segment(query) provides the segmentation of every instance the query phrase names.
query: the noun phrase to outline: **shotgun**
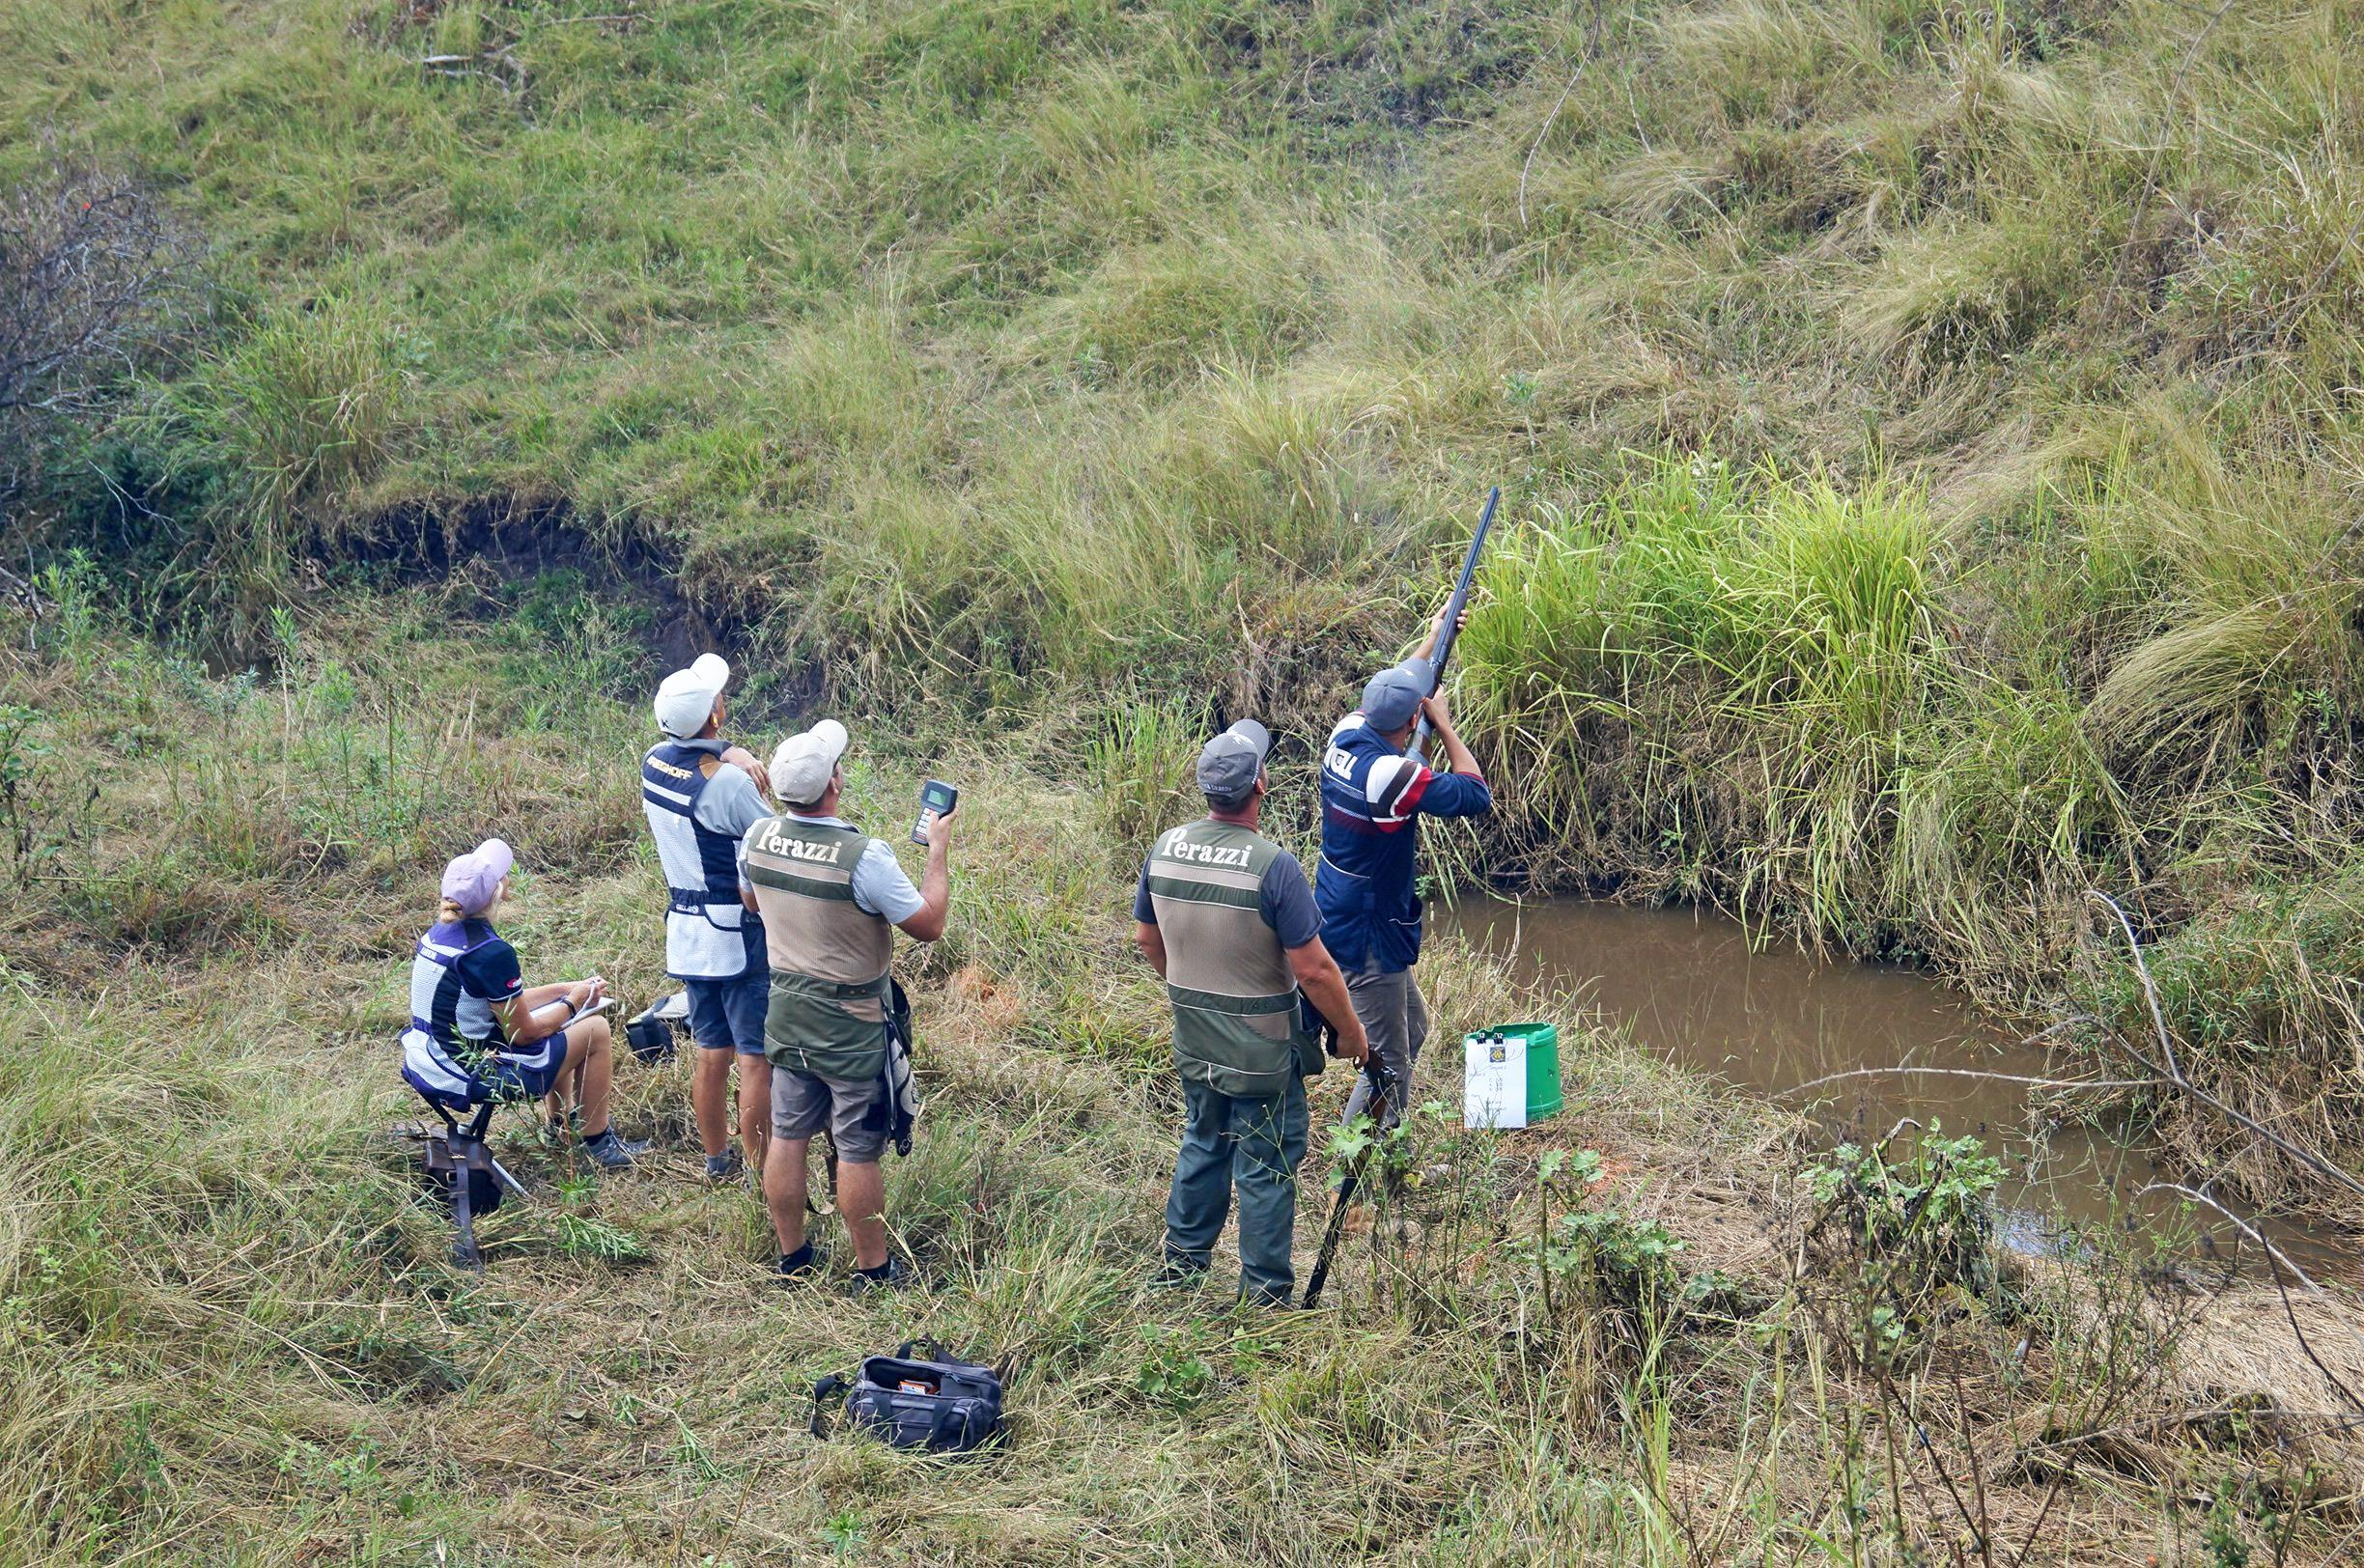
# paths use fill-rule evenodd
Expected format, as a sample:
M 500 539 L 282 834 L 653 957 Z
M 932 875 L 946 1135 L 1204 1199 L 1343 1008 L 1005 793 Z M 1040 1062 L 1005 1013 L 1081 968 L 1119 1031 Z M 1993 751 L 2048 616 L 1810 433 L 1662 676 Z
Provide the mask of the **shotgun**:
M 1433 689 L 1441 689 L 1447 664 L 1458 634 L 1458 625 L 1473 588 L 1475 574 L 1502 495 L 1499 485 L 1491 489 L 1464 561 L 1432 655 Z M 1425 765 L 1424 749 L 1432 729 L 1424 711 L 1405 753 L 1414 763 Z
M 1307 1310 L 1316 1306 L 1328 1276 L 1356 1188 L 1371 1155 L 1368 1150 L 1348 1163 L 1337 1192 L 1316 1261 L 1308 1281 L 1302 1304 Z M 1386 1119 L 1393 1083 L 1374 1047 L 1363 1066 L 1363 1074 L 1371 1085 L 1366 1109 L 1376 1127 Z

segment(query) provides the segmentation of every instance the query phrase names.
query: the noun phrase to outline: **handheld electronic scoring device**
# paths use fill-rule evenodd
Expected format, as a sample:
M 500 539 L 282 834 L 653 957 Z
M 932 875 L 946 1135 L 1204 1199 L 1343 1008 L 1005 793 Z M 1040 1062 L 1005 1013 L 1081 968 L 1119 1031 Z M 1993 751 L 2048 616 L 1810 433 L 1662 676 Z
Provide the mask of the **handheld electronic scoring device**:
M 927 841 L 927 828 L 933 818 L 950 814 L 957 804 L 958 791 L 952 785 L 930 778 L 922 786 L 919 813 L 910 835 L 915 843 L 925 845 Z

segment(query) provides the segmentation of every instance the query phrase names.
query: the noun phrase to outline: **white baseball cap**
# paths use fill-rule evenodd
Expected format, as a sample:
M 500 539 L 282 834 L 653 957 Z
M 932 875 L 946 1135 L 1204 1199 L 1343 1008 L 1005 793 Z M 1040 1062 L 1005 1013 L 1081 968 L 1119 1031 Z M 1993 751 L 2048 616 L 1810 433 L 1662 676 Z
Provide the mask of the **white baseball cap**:
M 660 685 L 652 707 L 661 731 L 677 739 L 694 737 L 711 716 L 716 700 L 731 678 L 729 662 L 717 654 L 702 654 L 687 668 L 668 675 Z
M 805 731 L 786 738 L 775 750 L 770 765 L 770 777 L 776 799 L 789 806 L 804 806 L 818 801 L 825 793 L 850 740 L 844 725 L 832 719 L 823 719 Z

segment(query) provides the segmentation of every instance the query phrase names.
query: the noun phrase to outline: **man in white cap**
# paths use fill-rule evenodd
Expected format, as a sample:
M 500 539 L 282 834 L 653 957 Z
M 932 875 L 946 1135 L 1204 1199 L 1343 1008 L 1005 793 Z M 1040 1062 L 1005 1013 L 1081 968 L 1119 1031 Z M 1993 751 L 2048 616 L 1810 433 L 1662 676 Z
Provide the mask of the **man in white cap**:
M 902 1270 L 887 1252 L 881 1157 L 896 1112 L 886 1070 L 892 929 L 928 943 L 943 936 L 949 903 L 949 815 L 930 818 L 925 871 L 915 888 L 886 842 L 865 835 L 838 816 L 848 732 L 834 720 L 823 720 L 779 744 L 769 774 L 782 812 L 752 826 L 743 843 L 744 892 L 748 908 L 760 910 L 769 949 L 771 983 L 766 1044 L 773 1069 L 772 1138 L 764 1170 L 764 1191 L 779 1247 L 778 1273 L 784 1281 L 811 1274 L 821 1261 L 805 1232 L 809 1142 L 826 1127 L 838 1158 L 838 1207 L 854 1246 L 856 1288 L 867 1290 L 897 1284 Z
M 684 982 L 697 1051 L 692 1079 L 692 1104 L 710 1180 L 727 1180 L 744 1168 L 740 1153 L 730 1147 L 728 1106 L 731 1063 L 739 1063 L 739 1125 L 746 1160 L 760 1170 L 767 1139 L 771 1074 L 762 1050 L 768 983 L 762 923 L 740 900 L 736 851 L 746 829 L 766 815 L 762 770 L 753 755 L 721 740 L 729 664 L 708 653 L 662 681 L 652 707 L 664 740 L 646 752 L 641 767 L 642 798 L 668 887 L 666 948 L 668 973 Z
M 1242 1298 L 1263 1305 L 1286 1305 L 1293 1287 L 1291 1253 L 1299 1165 L 1306 1156 L 1309 1115 L 1302 1078 L 1322 1069 L 1319 1048 L 1304 1027 L 1300 993 L 1337 1027 L 1340 1055 L 1362 1063 L 1370 1048 L 1338 966 L 1324 946 L 1319 914 L 1300 863 L 1258 831 L 1271 736 L 1254 720 L 1242 720 L 1205 744 L 1195 770 L 1209 812 L 1203 820 L 1160 834 L 1142 867 L 1134 907 L 1137 946 L 1166 983 L 1173 1016 L 1175 1064 L 1184 1089 L 1185 1126 L 1168 1196 L 1163 1277 L 1168 1283 L 1192 1284 L 1208 1274 L 1212 1252 L 1237 1194 Z

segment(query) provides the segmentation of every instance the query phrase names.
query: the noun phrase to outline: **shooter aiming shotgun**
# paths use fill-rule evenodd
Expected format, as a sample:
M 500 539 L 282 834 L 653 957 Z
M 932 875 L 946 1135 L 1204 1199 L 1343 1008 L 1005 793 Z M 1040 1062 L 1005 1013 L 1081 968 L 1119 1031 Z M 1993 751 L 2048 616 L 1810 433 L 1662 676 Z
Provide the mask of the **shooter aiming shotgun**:
M 1453 591 L 1418 656 L 1379 672 L 1364 687 L 1361 707 L 1333 728 L 1320 770 L 1322 835 L 1315 888 L 1324 942 L 1343 972 L 1354 1012 L 1383 1064 L 1393 1091 L 1375 1107 L 1370 1080 L 1358 1080 L 1341 1119 L 1348 1122 L 1369 1109 L 1383 1128 L 1393 1126 L 1413 1100 L 1414 1067 L 1429 1027 L 1426 1004 L 1412 977 L 1421 938 L 1421 906 L 1417 891 L 1418 818 L 1488 816 L 1494 799 L 1476 761 L 1453 728 L 1441 678 L 1455 642 L 1501 496 L 1497 487 L 1489 492 Z M 1425 759 L 1432 745 L 1443 752 L 1442 766 L 1433 770 Z

